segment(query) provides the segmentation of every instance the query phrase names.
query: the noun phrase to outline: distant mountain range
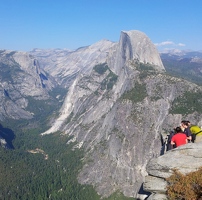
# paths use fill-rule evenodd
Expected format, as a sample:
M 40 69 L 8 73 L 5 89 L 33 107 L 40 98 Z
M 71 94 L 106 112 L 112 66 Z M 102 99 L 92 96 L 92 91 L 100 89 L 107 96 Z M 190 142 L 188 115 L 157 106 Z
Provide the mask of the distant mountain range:
M 174 76 L 180 77 L 188 80 L 195 83 L 202 85 L 202 52 L 194 51 L 185 51 L 173 50 L 165 53 L 161 53 L 160 55 L 165 68 L 168 73 Z

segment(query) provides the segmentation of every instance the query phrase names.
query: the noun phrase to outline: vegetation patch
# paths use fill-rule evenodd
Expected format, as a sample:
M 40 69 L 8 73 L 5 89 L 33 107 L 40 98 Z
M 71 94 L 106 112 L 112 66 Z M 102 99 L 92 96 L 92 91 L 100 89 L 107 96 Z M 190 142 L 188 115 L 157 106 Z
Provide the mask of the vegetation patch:
M 101 64 L 95 65 L 93 69 L 99 74 L 101 75 L 105 73 L 109 68 L 107 64 L 105 63 Z
M 147 97 L 146 85 L 144 84 L 135 83 L 135 87 L 128 91 L 123 94 L 121 98 L 123 99 L 127 99 L 132 101 L 134 103 L 140 102 L 144 100 L 145 97 Z
M 117 74 L 116 76 L 110 69 L 110 72 L 107 76 L 101 83 L 101 90 L 105 90 L 105 89 L 109 90 L 112 89 L 118 78 Z
M 118 76 L 111 71 L 106 63 L 102 63 L 104 64 L 100 64 L 96 65 L 93 69 L 99 74 L 102 75 L 106 72 L 109 71 L 109 74 L 104 79 L 101 83 L 101 90 L 105 90 L 105 89 L 109 90 L 112 89 L 118 78 Z
M 26 110 L 30 111 L 30 112 L 34 113 L 34 118 L 29 122 L 33 123 L 37 123 L 40 124 L 41 127 L 46 126 L 48 118 L 54 115 L 52 114 L 55 113 L 59 108 L 59 106 L 61 106 L 58 102 L 54 101 L 46 100 L 37 100 L 32 97 L 27 97 L 28 101 L 29 102 Z
M 202 169 L 201 167 L 198 171 L 192 172 L 186 175 L 184 175 L 176 170 L 175 170 L 173 175 L 167 179 L 168 184 L 167 188 L 167 192 L 168 198 L 170 200 L 197 200 L 201 199 L 202 195 Z
M 181 115 L 192 113 L 195 111 L 200 112 L 201 114 L 202 110 L 202 105 L 201 107 L 202 101 L 202 93 L 201 91 L 197 92 L 194 93 L 194 92 L 187 91 L 182 95 L 177 98 L 173 101 L 172 106 L 170 112 L 172 114 L 183 114 Z
M 102 200 L 136 200 L 132 197 L 126 197 L 120 192 L 116 192 L 109 197 L 105 199 Z
M 131 65 L 132 66 L 137 70 L 140 72 L 139 77 L 139 78 L 143 80 L 144 79 L 148 76 L 151 75 L 155 75 L 157 73 L 154 67 L 155 66 L 148 63 L 142 63 L 137 60 L 136 60 L 132 62 Z
M 146 71 L 150 70 L 154 70 L 154 66 L 150 64 L 140 63 L 139 62 L 139 66 L 138 69 L 141 70 L 148 70 Z

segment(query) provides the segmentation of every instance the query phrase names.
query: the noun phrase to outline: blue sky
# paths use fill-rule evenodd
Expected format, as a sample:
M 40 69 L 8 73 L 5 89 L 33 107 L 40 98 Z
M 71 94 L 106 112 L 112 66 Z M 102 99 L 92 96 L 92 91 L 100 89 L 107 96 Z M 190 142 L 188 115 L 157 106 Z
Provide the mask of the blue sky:
M 0 0 L 0 49 L 16 50 L 23 51 L 29 51 L 35 48 L 40 48 L 44 49 L 53 48 L 64 48 L 73 50 L 80 47 L 93 44 L 103 39 L 107 39 L 118 43 L 121 30 L 127 31 L 132 30 L 139 30 L 145 33 L 157 46 L 159 50 L 167 48 L 199 50 L 202 50 L 202 0 Z

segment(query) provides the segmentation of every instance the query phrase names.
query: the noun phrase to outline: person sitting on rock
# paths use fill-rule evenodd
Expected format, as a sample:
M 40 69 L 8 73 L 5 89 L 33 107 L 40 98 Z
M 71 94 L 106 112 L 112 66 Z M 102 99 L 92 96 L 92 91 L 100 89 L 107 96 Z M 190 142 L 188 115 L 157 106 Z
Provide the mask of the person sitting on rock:
M 171 142 L 172 145 L 178 147 L 180 146 L 188 143 L 186 134 L 183 133 L 180 127 L 176 127 L 175 132 L 176 130 L 176 134 L 172 137 Z
M 188 124 L 191 132 L 192 134 L 192 142 L 194 143 L 201 142 L 202 140 L 202 131 L 200 127 L 196 125 L 191 124 L 190 121 L 187 121 Z
M 166 151 L 168 151 L 176 147 L 176 146 L 171 144 L 171 140 L 172 138 L 175 134 L 176 133 L 175 128 L 171 131 L 170 131 L 168 135 L 167 134 L 166 148 L 167 146 Z
M 188 142 L 189 144 L 191 142 L 192 138 L 192 134 L 190 130 L 190 128 L 188 122 L 189 121 L 184 121 L 186 120 L 182 121 L 181 122 L 181 127 L 180 127 L 183 133 L 186 134 Z

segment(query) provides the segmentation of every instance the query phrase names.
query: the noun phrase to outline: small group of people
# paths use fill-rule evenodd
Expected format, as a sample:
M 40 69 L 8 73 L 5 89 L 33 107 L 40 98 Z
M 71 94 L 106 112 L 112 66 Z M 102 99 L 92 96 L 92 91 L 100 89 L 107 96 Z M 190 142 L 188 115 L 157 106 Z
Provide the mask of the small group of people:
M 189 121 L 182 120 L 184 121 L 181 121 L 181 125 L 178 127 L 174 128 L 174 130 L 169 133 L 167 140 L 167 151 L 182 145 L 189 143 L 194 143 L 201 142 L 202 140 L 202 131 L 200 127 L 196 125 L 192 125 Z

